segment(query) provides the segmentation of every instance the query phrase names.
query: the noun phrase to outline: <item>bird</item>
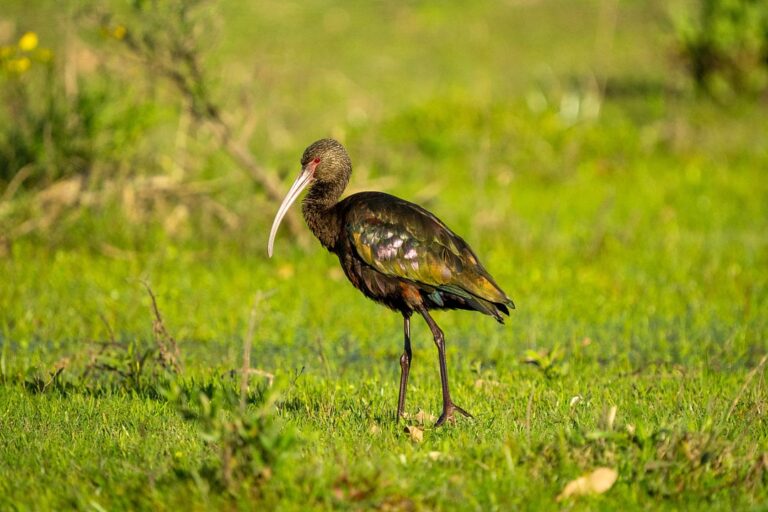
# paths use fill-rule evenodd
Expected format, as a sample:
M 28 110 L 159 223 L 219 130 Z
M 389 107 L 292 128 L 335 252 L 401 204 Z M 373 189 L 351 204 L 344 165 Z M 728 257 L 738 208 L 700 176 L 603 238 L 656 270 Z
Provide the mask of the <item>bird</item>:
M 428 325 L 438 352 L 442 394 L 442 412 L 435 424 L 436 428 L 455 419 L 456 413 L 472 418 L 471 414 L 453 402 L 449 391 L 444 333 L 431 316 L 430 311 L 458 309 L 480 311 L 501 323 L 515 305 L 484 267 L 468 244 L 433 214 L 416 204 L 386 193 L 371 191 L 356 193 L 340 200 L 352 173 L 352 161 L 343 145 L 334 139 L 326 138 L 314 142 L 305 149 L 301 158 L 301 171 L 283 200 L 274 218 L 268 242 L 268 256 L 272 258 L 274 243 L 280 224 L 290 207 L 305 189 L 310 188 L 302 202 L 302 214 L 309 228 L 325 249 L 336 255 L 348 280 L 367 297 L 401 314 L 403 318 L 403 352 L 399 360 L 401 369 L 396 421 L 403 417 L 412 354 L 410 320 L 413 313 L 418 313 Z

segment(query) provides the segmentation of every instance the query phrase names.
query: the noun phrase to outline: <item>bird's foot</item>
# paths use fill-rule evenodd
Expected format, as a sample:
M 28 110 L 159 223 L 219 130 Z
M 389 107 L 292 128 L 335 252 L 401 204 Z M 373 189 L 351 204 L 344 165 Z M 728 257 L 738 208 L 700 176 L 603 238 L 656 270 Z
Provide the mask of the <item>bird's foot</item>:
M 451 402 L 446 405 L 444 405 L 442 413 L 435 424 L 435 427 L 438 427 L 442 425 L 447 421 L 455 421 L 454 414 L 457 412 L 464 416 L 469 418 L 473 418 L 473 416 L 465 410 Z

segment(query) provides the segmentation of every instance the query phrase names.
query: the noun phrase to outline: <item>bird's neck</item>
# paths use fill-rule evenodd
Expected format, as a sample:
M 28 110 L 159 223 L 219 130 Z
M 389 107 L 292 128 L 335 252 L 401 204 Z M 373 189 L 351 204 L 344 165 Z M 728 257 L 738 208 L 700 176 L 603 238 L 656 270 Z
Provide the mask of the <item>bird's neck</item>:
M 312 232 L 326 249 L 331 250 L 335 247 L 341 231 L 341 221 L 335 207 L 344 189 L 344 185 L 340 186 L 335 184 L 316 182 L 312 186 L 302 202 L 302 212 L 306 222 Z

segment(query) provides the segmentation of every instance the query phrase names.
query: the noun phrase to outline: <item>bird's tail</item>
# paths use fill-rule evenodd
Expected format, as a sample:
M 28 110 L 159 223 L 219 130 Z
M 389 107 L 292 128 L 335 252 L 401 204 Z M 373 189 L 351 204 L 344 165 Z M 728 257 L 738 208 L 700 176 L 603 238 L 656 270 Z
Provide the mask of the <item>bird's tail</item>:
M 509 316 L 509 309 L 515 309 L 515 305 L 511 299 L 507 298 L 507 302 L 493 302 L 483 298 L 474 295 L 459 287 L 451 285 L 439 286 L 440 291 L 445 291 L 462 299 L 464 303 L 473 309 L 493 317 L 500 323 L 504 324 L 504 319 L 503 315 Z

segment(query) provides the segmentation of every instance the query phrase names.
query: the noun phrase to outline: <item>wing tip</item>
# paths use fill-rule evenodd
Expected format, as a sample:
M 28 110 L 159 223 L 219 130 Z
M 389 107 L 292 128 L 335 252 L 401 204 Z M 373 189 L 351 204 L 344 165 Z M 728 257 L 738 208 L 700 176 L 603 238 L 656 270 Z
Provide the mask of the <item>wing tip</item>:
M 510 316 L 510 312 L 509 309 L 515 309 L 515 305 L 513 301 L 507 297 L 506 298 L 505 302 L 497 303 L 491 303 L 495 306 L 495 310 L 493 315 L 496 320 L 501 324 L 505 324 L 503 316 L 499 313 L 502 313 L 507 316 Z

